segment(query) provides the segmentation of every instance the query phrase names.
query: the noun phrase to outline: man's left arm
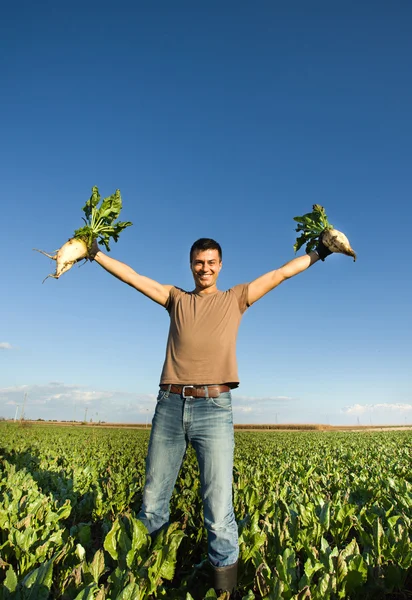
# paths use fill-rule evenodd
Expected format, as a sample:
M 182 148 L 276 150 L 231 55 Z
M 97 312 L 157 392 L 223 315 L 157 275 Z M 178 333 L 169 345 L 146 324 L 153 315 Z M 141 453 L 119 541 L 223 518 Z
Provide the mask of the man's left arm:
M 248 304 L 251 305 L 284 281 L 304 271 L 320 259 L 320 258 L 317 252 L 312 251 L 308 254 L 295 258 L 285 264 L 278 269 L 274 270 L 263 275 L 250 283 L 248 290 Z

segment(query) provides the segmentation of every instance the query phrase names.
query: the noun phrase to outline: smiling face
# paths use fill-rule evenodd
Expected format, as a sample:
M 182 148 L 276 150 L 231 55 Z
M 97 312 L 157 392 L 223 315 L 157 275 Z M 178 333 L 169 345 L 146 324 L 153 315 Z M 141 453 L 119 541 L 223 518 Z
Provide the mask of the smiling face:
M 217 290 L 216 282 L 220 271 L 222 267 L 222 262 L 220 258 L 218 250 L 214 249 L 207 250 L 201 250 L 193 252 L 191 263 L 191 269 L 195 284 L 195 292 L 211 293 Z

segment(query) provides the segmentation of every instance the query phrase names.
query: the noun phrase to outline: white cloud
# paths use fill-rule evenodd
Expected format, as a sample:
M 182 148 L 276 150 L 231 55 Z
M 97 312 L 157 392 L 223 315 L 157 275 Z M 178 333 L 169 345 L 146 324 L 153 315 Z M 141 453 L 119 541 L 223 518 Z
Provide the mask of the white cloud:
M 20 406 L 22 411 L 23 403 L 26 418 L 31 419 L 82 420 L 87 419 L 121 422 L 146 422 L 149 416 L 153 415 L 156 399 L 155 394 L 146 394 L 114 390 L 94 390 L 83 386 L 58 382 L 50 382 L 45 384 L 29 385 L 21 385 L 13 387 L 0 388 L 0 415 L 10 419 L 15 415 L 11 413 L 12 407 Z
M 377 403 L 375 404 L 356 404 L 344 407 L 341 411 L 346 414 L 361 415 L 367 413 L 378 412 L 382 411 L 399 412 L 405 413 L 411 411 L 412 411 L 412 404 L 404 403 Z
M 0 351 L 1 349 L 6 350 L 11 350 L 13 348 L 11 344 L 7 342 L 0 342 Z
M 98 400 L 107 399 L 112 397 L 113 392 L 97 391 L 93 391 L 82 389 L 70 389 L 65 392 L 59 392 L 59 393 L 50 395 L 48 399 L 51 400 L 65 400 L 87 404 L 89 404 Z
M 277 403 L 288 402 L 296 400 L 295 398 L 286 396 L 259 397 L 237 395 L 236 392 L 233 392 L 233 397 L 236 402 L 245 403 L 260 403 L 262 402 L 267 403 L 272 402 Z

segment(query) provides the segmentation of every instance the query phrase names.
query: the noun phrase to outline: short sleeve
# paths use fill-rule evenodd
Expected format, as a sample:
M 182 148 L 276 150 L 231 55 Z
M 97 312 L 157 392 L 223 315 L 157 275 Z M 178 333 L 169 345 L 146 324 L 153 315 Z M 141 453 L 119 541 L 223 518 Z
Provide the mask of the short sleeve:
M 168 313 L 170 314 L 174 302 L 175 296 L 176 287 L 171 287 L 168 298 L 164 306 Z
M 168 312 L 170 314 L 175 303 L 176 303 L 177 297 L 184 291 L 174 286 L 170 289 L 168 298 L 165 304 L 165 308 Z
M 245 284 L 240 284 L 233 287 L 232 290 L 234 292 L 238 302 L 240 312 L 243 314 L 247 309 L 250 305 L 248 303 L 248 292 L 249 284 L 247 283 Z

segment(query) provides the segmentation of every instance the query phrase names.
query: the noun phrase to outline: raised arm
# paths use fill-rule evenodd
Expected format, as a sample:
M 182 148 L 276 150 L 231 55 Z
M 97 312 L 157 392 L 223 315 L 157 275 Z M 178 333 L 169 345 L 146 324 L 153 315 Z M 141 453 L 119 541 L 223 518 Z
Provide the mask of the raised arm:
M 139 274 L 126 264 L 119 261 L 108 256 L 101 251 L 96 244 L 93 248 L 90 254 L 90 259 L 96 262 L 108 272 L 120 280 L 134 288 L 152 300 L 164 307 L 168 298 L 171 285 L 163 285 L 154 280 Z
M 309 252 L 311 253 L 293 259 L 278 269 L 274 270 L 263 275 L 250 283 L 248 290 L 248 303 L 251 305 L 284 281 L 304 271 L 319 260 L 319 255 L 315 252 Z

